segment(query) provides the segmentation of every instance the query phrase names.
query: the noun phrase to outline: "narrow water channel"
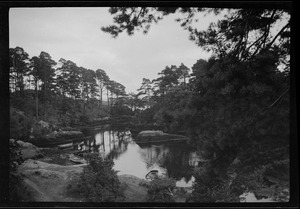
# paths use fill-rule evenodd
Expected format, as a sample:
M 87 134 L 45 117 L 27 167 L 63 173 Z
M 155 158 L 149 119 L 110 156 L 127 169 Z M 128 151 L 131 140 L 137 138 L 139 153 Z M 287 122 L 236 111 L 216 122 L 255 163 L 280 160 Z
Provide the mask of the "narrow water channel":
M 90 152 L 98 152 L 103 156 L 108 156 L 112 158 L 115 164 L 114 169 L 120 172 L 118 174 L 128 174 L 136 176 L 145 180 L 145 175 L 152 170 L 158 170 L 160 175 L 164 174 L 177 180 L 176 185 L 182 187 L 191 187 L 195 177 L 192 176 L 193 168 L 197 164 L 199 157 L 195 151 L 185 143 L 175 144 L 166 144 L 141 146 L 135 143 L 134 139 L 131 137 L 130 132 L 124 132 L 107 130 L 97 132 L 91 139 L 80 143 L 77 145 L 78 150 L 87 150 Z

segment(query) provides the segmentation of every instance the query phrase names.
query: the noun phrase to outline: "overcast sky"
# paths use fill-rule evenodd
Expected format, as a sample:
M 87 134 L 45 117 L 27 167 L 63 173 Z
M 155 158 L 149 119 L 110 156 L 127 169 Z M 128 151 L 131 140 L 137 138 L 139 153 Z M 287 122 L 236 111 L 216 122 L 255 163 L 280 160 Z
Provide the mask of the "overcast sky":
M 48 52 L 57 63 L 60 58 L 73 61 L 79 66 L 94 70 L 103 69 L 111 79 L 124 85 L 127 93 L 136 91 L 141 85 L 142 78 L 146 78 L 153 79 L 158 77 L 158 73 L 164 69 L 167 65 L 179 65 L 183 63 L 190 68 L 199 58 L 206 59 L 210 56 L 193 42 L 188 39 L 188 32 L 183 30 L 177 22 L 175 22 L 176 15 L 171 15 L 166 17 L 161 21 L 151 26 L 149 33 L 145 35 L 141 32 L 137 32 L 132 36 L 122 33 L 114 40 L 110 34 L 102 32 L 99 28 L 112 24 L 112 17 L 108 11 L 108 7 L 98 8 L 81 8 L 14 8 L 10 9 L 9 18 L 9 28 L 10 48 L 21 47 L 28 53 L 30 57 L 37 56 L 43 51 Z M 203 29 L 207 27 L 210 21 L 216 19 L 209 16 L 199 20 L 199 26 Z

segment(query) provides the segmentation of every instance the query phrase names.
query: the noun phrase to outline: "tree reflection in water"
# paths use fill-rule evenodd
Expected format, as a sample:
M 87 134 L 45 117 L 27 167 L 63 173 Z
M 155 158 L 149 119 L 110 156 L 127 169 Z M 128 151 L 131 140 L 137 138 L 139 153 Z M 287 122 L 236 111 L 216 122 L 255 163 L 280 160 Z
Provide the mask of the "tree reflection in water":
M 95 134 L 95 136 L 88 140 L 82 142 L 78 145 L 76 149 L 78 150 L 92 152 L 98 152 L 103 156 L 107 156 L 116 159 L 118 158 L 120 154 L 126 152 L 128 144 L 128 138 L 125 132 L 124 132 L 108 130 L 106 131 L 100 131 L 99 133 Z
M 177 182 L 181 182 L 181 185 L 191 185 L 191 181 L 193 181 L 193 168 L 199 164 L 200 156 L 185 143 L 173 144 L 143 145 L 137 145 L 126 130 L 118 130 L 104 130 L 97 133 L 89 140 L 82 142 L 78 148 L 78 149 L 90 152 L 99 152 L 102 156 L 111 158 L 115 161 L 116 165 L 121 172 L 125 174 L 129 174 L 144 178 L 147 172 L 153 169 L 159 170 L 160 174 L 164 173 L 169 177 L 174 178 Z
M 186 145 L 182 143 L 177 145 L 176 144 L 152 145 L 146 146 L 142 146 L 140 151 L 141 155 L 147 166 L 147 168 L 153 167 L 153 165 L 157 165 L 157 166 L 165 168 L 168 176 L 173 178 L 178 181 L 182 180 L 182 177 L 187 184 L 192 178 L 193 168 L 190 164 L 191 159 L 190 158 L 191 148 Z

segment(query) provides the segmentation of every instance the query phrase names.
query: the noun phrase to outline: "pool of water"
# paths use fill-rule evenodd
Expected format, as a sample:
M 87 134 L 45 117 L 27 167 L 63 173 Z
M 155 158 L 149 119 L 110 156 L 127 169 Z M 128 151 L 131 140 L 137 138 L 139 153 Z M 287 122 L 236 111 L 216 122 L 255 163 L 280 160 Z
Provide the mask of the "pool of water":
M 191 187 L 194 180 L 193 174 L 193 168 L 197 163 L 199 157 L 195 151 L 185 143 L 175 144 L 166 144 L 141 146 L 141 145 L 135 143 L 134 139 L 131 137 L 130 132 L 123 132 L 107 130 L 105 131 L 100 131 L 94 135 L 91 139 L 78 144 L 78 150 L 87 150 L 91 152 L 98 152 L 103 156 L 108 156 L 112 158 L 115 164 L 114 169 L 120 172 L 118 174 L 127 174 L 136 176 L 145 180 L 145 175 L 152 170 L 158 170 L 160 175 L 166 175 L 175 179 L 176 181 L 176 185 L 182 187 Z

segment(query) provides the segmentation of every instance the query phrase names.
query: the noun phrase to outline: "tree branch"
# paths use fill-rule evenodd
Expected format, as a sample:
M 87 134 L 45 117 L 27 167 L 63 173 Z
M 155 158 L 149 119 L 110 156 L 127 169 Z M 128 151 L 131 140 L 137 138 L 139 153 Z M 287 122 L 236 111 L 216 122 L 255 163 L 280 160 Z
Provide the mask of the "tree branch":
M 268 24 L 267 29 L 267 33 L 264 39 L 263 44 L 264 42 L 264 48 L 265 46 L 266 40 L 269 34 L 270 30 L 270 28 L 271 24 Z M 270 19 L 274 19 L 273 18 L 276 12 L 276 10 L 275 8 L 270 18 Z
M 289 27 L 290 23 L 289 21 L 277 34 L 273 39 L 266 47 L 265 49 L 267 49 L 271 47 L 274 42 L 275 42 L 278 37 L 285 29 Z
M 263 38 L 265 39 L 263 40 L 262 44 L 265 43 L 266 40 L 269 34 L 270 30 L 270 23 L 269 25 L 268 23 L 267 28 L 263 35 L 260 37 L 245 50 L 246 51 L 250 50 L 250 48 L 256 44 Z M 275 8 L 270 18 L 271 19 L 273 18 L 276 12 L 276 10 Z M 255 52 L 254 52 L 252 56 L 256 54 L 260 48 L 261 47 L 258 47 Z
M 247 50 L 246 48 L 245 51 L 249 51 L 251 47 L 258 43 L 265 35 L 265 33 L 260 37 L 248 47 L 247 46 Z

